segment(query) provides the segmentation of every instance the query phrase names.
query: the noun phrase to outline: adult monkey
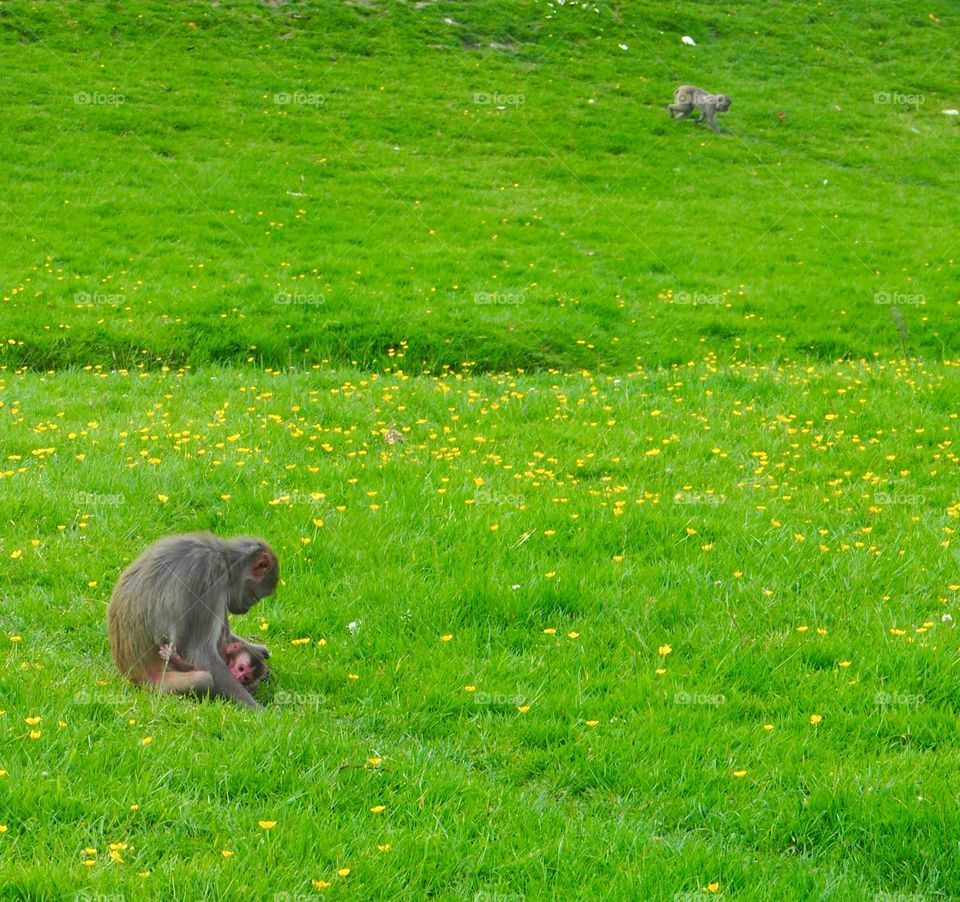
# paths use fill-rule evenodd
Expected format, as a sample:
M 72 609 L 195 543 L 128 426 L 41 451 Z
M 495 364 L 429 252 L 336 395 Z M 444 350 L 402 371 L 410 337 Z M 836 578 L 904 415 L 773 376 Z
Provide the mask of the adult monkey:
M 221 649 L 237 644 L 259 662 L 270 655 L 266 647 L 245 642 L 230 631 L 228 613 L 245 614 L 258 600 L 273 593 L 279 580 L 279 563 L 270 545 L 260 538 L 235 537 L 225 541 L 209 533 L 192 533 L 165 537 L 146 549 L 121 575 L 113 592 L 107 614 L 108 629 L 114 660 L 120 672 L 134 681 L 169 693 L 192 692 L 226 697 L 252 708 L 260 707 L 231 671 Z M 194 670 L 171 669 L 161 653 L 161 646 L 172 647 Z
M 719 134 L 720 130 L 716 123 L 716 113 L 728 111 L 732 102 L 730 97 L 725 94 L 712 94 L 694 86 L 682 85 L 675 90 L 674 97 L 674 103 L 667 106 L 671 118 L 683 119 L 695 109 L 701 114 L 695 121 L 699 123 L 705 120 L 711 129 Z

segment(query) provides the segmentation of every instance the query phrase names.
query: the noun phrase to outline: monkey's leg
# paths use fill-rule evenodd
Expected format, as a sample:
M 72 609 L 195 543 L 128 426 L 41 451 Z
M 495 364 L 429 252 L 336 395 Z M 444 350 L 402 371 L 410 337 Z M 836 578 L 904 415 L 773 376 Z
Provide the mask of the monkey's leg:
M 168 670 L 153 675 L 152 684 L 157 691 L 175 694 L 184 694 L 193 692 L 199 695 L 210 695 L 214 688 L 214 679 L 208 671 L 201 670 L 179 671 L 172 671 Z

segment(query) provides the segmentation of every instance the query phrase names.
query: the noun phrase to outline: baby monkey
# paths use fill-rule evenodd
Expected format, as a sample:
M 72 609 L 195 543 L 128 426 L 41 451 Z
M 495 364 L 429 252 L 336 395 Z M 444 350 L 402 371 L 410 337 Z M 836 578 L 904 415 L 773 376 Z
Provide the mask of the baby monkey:
M 694 122 L 698 123 L 705 120 L 714 132 L 720 133 L 715 117 L 717 112 L 725 112 L 730 108 L 732 100 L 727 94 L 712 94 L 694 86 L 682 85 L 676 89 L 674 96 L 674 102 L 668 106 L 671 118 L 675 116 L 679 119 L 684 118 L 695 109 L 701 114 Z
M 233 676 L 249 690 L 254 689 L 261 681 L 269 676 L 269 669 L 265 663 L 251 654 L 240 641 L 221 646 L 220 654 Z M 183 659 L 174 646 L 169 644 L 162 644 L 158 651 L 160 658 L 167 662 L 169 667 L 179 672 L 189 672 L 197 669 Z

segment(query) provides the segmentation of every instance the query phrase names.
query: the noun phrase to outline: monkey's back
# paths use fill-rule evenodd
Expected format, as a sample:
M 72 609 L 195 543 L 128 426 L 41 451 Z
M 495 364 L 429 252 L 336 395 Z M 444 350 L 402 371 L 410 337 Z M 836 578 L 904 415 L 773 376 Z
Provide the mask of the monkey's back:
M 123 571 L 113 591 L 107 611 L 108 632 L 113 658 L 119 671 L 135 679 L 145 680 L 161 660 L 158 653 L 159 645 L 167 643 L 176 644 L 178 629 L 189 630 L 191 610 L 210 593 L 216 593 L 227 569 L 224 541 L 209 533 L 191 533 L 165 537 L 151 545 Z

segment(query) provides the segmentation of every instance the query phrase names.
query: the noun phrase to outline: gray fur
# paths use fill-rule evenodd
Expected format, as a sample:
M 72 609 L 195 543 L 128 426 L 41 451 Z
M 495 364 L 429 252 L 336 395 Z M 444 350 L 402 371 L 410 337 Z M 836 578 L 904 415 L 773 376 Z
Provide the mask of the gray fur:
M 676 89 L 674 96 L 674 103 L 668 106 L 671 118 L 683 119 L 695 109 L 701 114 L 694 122 L 698 123 L 706 120 L 708 125 L 717 133 L 721 133 L 715 118 L 717 112 L 726 112 L 732 104 L 731 98 L 725 94 L 712 94 L 694 86 L 682 85 Z
M 175 647 L 183 659 L 199 672 L 194 680 L 184 674 L 168 681 L 180 692 L 188 682 L 209 690 L 209 681 L 201 671 L 212 677 L 212 694 L 225 696 L 252 707 L 259 707 L 246 688 L 235 679 L 220 653 L 221 645 L 239 640 L 250 654 L 260 660 L 270 655 L 265 647 L 237 638 L 229 628 L 228 613 L 245 614 L 258 600 L 274 592 L 279 578 L 279 564 L 270 546 L 262 539 L 240 536 L 225 541 L 207 532 L 167 536 L 148 548 L 121 574 L 112 596 L 107 616 L 112 651 L 119 670 L 137 682 L 150 683 L 164 689 L 164 674 L 157 675 L 158 648 L 166 643 Z

